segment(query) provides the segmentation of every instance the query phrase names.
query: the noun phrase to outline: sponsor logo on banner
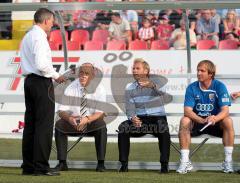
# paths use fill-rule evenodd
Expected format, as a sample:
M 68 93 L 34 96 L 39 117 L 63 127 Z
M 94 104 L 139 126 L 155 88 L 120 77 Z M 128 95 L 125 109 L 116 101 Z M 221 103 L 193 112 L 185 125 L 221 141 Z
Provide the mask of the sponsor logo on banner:
M 52 57 L 53 66 L 58 73 L 64 66 L 64 57 Z M 10 79 L 10 85 L 9 89 L 14 91 L 19 89 L 18 88 L 18 87 L 22 78 L 21 77 L 18 77 Z M 20 61 L 20 57 L 15 57 L 11 60 L 10 65 L 17 65 L 16 68 L 17 66 L 16 72 L 13 74 L 21 74 Z M 69 62 L 69 66 L 76 66 L 76 64 L 80 61 L 80 57 L 70 57 L 68 58 Z

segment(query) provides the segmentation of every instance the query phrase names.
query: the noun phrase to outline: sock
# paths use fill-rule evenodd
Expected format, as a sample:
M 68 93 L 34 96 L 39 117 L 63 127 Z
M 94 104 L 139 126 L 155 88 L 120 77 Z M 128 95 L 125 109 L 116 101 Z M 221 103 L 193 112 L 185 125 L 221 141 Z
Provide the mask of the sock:
M 189 154 L 190 150 L 188 149 L 181 149 L 180 153 L 181 151 L 181 162 L 189 162 Z
M 98 164 L 100 165 L 104 165 L 104 160 L 98 160 Z
M 231 162 L 232 161 L 232 157 L 233 147 L 229 146 L 225 146 L 224 148 L 225 158 L 225 162 Z
M 128 162 L 126 161 L 121 161 L 121 163 L 123 166 L 127 166 L 128 164 Z
M 66 163 L 66 160 L 59 160 L 59 163 Z

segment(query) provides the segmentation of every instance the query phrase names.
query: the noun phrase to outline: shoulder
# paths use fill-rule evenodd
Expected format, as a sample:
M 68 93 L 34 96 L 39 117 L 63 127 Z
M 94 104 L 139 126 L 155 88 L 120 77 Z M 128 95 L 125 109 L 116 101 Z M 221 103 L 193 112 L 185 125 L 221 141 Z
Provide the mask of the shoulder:
M 136 88 L 136 83 L 135 82 L 127 84 L 125 90 L 132 90 Z
M 222 82 L 218 80 L 215 79 L 212 81 L 214 86 L 218 89 L 226 88 L 226 85 Z
M 97 93 L 104 94 L 106 94 L 106 90 L 104 86 L 100 83 L 97 88 L 97 90 L 96 88 Z
M 66 87 L 68 88 L 66 88 L 64 93 L 65 95 L 69 95 L 70 94 L 74 91 L 79 87 L 80 87 L 79 80 L 77 79 L 75 79 L 71 84 Z

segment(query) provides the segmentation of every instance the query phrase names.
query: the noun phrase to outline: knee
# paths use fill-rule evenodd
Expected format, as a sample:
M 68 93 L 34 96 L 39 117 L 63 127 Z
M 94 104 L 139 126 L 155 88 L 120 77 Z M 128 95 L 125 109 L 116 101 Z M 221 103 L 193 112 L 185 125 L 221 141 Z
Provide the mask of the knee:
M 128 120 L 123 122 L 119 125 L 118 129 L 118 133 L 126 133 L 129 128 L 129 121 Z
M 191 122 L 190 118 L 184 116 L 184 117 L 181 118 L 180 122 L 180 126 L 179 133 L 182 132 L 190 131 L 191 123 Z
M 233 122 L 232 118 L 228 117 L 227 117 L 223 119 L 222 122 L 222 126 L 223 130 L 233 130 Z

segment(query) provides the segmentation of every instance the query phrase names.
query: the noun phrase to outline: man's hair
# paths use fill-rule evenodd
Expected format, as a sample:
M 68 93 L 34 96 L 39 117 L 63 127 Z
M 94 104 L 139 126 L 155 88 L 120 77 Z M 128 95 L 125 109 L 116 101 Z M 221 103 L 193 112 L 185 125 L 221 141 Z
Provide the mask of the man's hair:
M 45 8 L 41 8 L 39 9 L 38 9 L 34 15 L 34 19 L 35 23 L 42 23 L 46 20 L 50 19 L 52 15 L 54 18 L 54 13 L 51 11 Z
M 84 63 L 80 66 L 79 71 L 79 75 L 81 71 L 82 72 L 86 72 L 85 71 L 88 73 L 92 73 L 90 74 L 95 75 L 95 67 L 90 63 Z
M 212 61 L 208 60 L 203 60 L 199 62 L 197 66 L 197 68 L 203 65 L 205 65 L 208 71 L 208 74 L 212 74 L 212 79 L 214 79 L 216 72 L 216 67 Z
M 150 66 L 149 65 L 144 59 L 140 58 L 136 58 L 134 61 L 134 65 L 136 63 L 141 63 L 143 65 L 144 69 L 146 69 L 148 71 L 147 76 L 149 77 L 150 70 Z
M 118 12 L 113 12 L 112 14 L 111 12 L 111 16 L 113 16 L 120 17 L 120 13 Z

